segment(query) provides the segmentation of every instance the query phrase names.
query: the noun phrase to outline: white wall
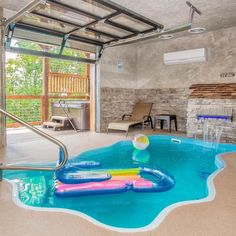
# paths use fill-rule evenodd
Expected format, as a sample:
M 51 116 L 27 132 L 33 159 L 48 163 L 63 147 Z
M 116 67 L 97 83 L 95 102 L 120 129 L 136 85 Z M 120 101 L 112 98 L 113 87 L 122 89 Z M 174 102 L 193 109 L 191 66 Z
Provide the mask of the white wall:
M 140 44 L 137 48 L 137 72 L 138 80 L 137 89 L 146 88 L 187 88 L 193 84 L 200 83 L 223 83 L 236 82 L 236 77 L 222 79 L 219 74 L 226 72 L 236 72 L 236 27 L 225 29 L 216 31 L 208 32 L 202 34 L 168 40 L 163 42 L 157 41 L 148 42 Z M 208 59 L 207 62 L 181 65 L 164 65 L 163 60 L 163 54 L 168 52 L 191 49 L 195 49 L 196 48 L 207 48 Z
M 136 69 L 137 63 L 137 55 L 136 51 L 137 49 L 135 45 L 126 45 L 124 46 L 114 47 L 105 49 L 101 62 L 101 87 L 120 88 L 135 88 L 137 85 L 137 78 L 136 74 L 137 68 Z M 118 60 L 122 61 L 124 66 L 123 71 L 118 71 L 117 65 L 118 61 Z
M 226 72 L 236 72 L 236 27 L 223 29 L 196 35 L 191 35 L 165 41 L 161 41 L 158 39 L 146 41 L 136 44 L 116 47 L 106 49 L 102 58 L 101 71 L 101 82 L 102 87 L 119 88 L 153 89 L 156 88 L 187 88 L 191 85 L 197 83 L 228 83 L 236 81 L 236 77 L 222 79 L 219 74 Z M 163 60 L 163 54 L 167 52 L 199 48 L 203 48 L 203 47 L 207 49 L 208 59 L 206 63 L 197 63 L 182 65 L 164 65 Z M 122 59 L 124 63 L 124 73 L 117 73 L 116 64 L 118 59 Z

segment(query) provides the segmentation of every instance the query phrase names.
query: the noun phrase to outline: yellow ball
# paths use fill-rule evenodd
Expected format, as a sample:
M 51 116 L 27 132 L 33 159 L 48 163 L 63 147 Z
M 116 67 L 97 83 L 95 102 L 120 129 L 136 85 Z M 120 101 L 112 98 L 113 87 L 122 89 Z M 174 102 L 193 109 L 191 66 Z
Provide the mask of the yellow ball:
M 142 134 L 139 134 L 135 135 L 135 136 L 132 142 L 133 142 L 134 149 L 135 148 L 139 150 L 145 150 L 149 145 L 149 140 L 147 136 Z

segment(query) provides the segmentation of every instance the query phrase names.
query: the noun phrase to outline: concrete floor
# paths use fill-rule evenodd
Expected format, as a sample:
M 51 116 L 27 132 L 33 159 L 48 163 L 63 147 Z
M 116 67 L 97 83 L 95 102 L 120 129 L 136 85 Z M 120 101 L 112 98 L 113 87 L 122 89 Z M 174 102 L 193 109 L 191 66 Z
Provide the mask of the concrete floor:
M 182 206 L 174 209 L 156 229 L 149 231 L 137 233 L 129 233 L 128 235 L 135 235 L 169 236 L 173 235 L 182 236 L 186 235 L 191 236 L 197 235 L 208 236 L 214 235 L 218 236 L 225 235 L 230 236 L 236 235 L 235 222 L 236 224 L 236 154 L 228 154 L 223 157 L 227 164 L 227 168 L 216 176 L 214 181 L 216 188 L 216 196 L 214 200 L 210 202 Z M 46 212 L 24 209 L 14 204 L 12 200 L 12 186 L 8 183 L 4 181 L 0 183 L 0 235 L 5 236 L 60 236 L 65 235 L 72 236 L 77 235 L 86 236 L 127 235 L 126 233 L 120 233 L 105 229 L 93 224 L 78 216 L 66 213 Z M 19 129 L 18 131 L 8 131 L 8 147 L 0 151 L 0 162 L 11 163 L 39 163 L 52 161 L 56 161 L 58 157 L 58 148 L 54 145 L 31 133 Z M 93 148 L 109 145 L 120 140 L 126 140 L 124 134 L 116 133 L 108 134 L 99 134 L 90 132 L 80 133 L 75 133 L 72 131 L 54 132 L 50 131 L 48 132 L 66 144 L 71 155 Z M 135 133 L 139 133 L 141 130 L 134 130 L 128 138 L 132 138 Z M 145 133 L 153 133 L 153 131 L 145 130 Z

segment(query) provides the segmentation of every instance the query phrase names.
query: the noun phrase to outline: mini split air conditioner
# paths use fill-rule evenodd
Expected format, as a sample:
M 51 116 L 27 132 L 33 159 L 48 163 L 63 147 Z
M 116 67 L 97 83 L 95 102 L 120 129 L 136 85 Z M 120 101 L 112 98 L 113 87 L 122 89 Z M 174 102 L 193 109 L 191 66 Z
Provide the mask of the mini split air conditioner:
M 187 50 L 174 52 L 166 53 L 164 55 L 164 64 L 166 65 L 183 64 L 199 62 L 205 62 L 206 60 L 206 49 L 204 48 L 201 48 L 197 49 Z

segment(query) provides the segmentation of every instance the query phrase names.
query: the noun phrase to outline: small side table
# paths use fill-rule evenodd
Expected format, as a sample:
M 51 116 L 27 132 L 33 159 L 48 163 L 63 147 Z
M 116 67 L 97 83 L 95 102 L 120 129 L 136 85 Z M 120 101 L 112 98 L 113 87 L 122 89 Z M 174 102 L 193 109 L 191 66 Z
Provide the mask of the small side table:
M 175 125 L 175 129 L 177 132 L 177 120 L 176 115 L 170 114 L 159 114 L 155 116 L 154 117 L 154 129 L 152 130 L 155 130 L 156 126 L 158 120 L 160 120 L 160 128 L 163 129 L 164 121 L 168 122 L 167 123 L 167 126 L 170 133 L 171 133 L 171 121 L 173 120 Z

